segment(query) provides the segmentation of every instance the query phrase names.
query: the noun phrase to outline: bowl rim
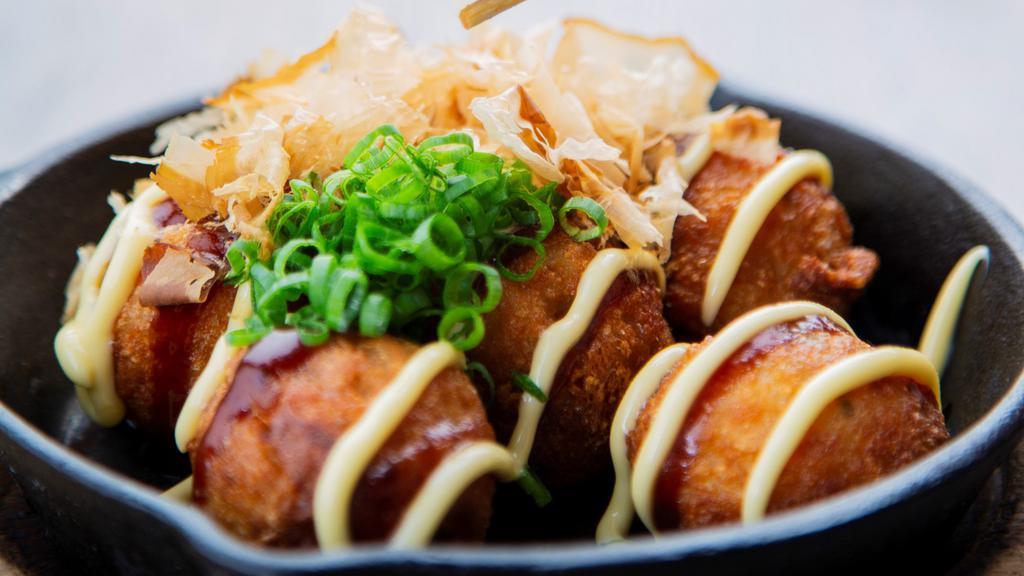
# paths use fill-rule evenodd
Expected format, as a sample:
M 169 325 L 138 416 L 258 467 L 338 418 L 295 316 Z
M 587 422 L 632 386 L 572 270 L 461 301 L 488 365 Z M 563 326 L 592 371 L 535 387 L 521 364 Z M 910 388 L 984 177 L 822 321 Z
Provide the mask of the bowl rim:
M 546 570 L 602 568 L 669 561 L 773 544 L 840 527 L 880 512 L 916 494 L 938 488 L 949 476 L 963 473 L 1005 443 L 1019 437 L 1024 427 L 1024 368 L 1001 398 L 979 419 L 931 454 L 880 480 L 749 525 L 733 524 L 658 536 L 640 536 L 623 545 L 601 546 L 586 541 L 530 544 L 490 544 L 483 546 L 436 545 L 420 550 L 393 550 L 376 544 L 335 551 L 291 551 L 260 548 L 232 536 L 196 508 L 163 498 L 157 490 L 94 462 L 59 443 L 0 401 L 0 433 L 50 468 L 103 497 L 116 499 L 166 525 L 195 553 L 209 561 L 235 570 L 256 572 L 279 571 L 306 572 L 371 568 L 462 568 L 520 570 L 541 566 Z M 732 84 L 721 84 L 717 91 L 733 100 L 765 107 L 781 118 L 795 115 L 824 124 L 846 137 L 863 140 L 938 177 L 974 208 L 1010 248 L 1012 261 L 1021 267 L 1024 254 L 1024 230 L 1004 208 L 973 184 L 944 167 L 893 144 L 886 139 L 814 111 L 808 112 Z M 53 148 L 26 163 L 0 173 L 0 205 L 60 161 L 118 135 L 197 108 L 198 97 L 175 101 L 107 124 Z

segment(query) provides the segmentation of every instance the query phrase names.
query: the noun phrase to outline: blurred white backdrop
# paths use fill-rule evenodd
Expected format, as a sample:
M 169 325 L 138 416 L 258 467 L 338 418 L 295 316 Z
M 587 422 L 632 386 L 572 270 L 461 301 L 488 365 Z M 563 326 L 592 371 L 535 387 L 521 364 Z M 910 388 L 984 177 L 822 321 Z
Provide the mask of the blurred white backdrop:
M 521 28 L 566 15 L 590 16 L 622 29 L 656 35 L 682 35 L 721 72 L 723 80 L 860 126 L 944 164 L 978 183 L 1024 220 L 1024 199 L 1017 164 L 1024 156 L 1024 0 L 904 0 L 900 1 L 740 0 L 531 0 L 498 17 L 499 25 Z M 214 91 L 243 71 L 247 62 L 269 47 L 292 57 L 321 43 L 354 2 L 343 0 L 166 0 L 147 2 L 124 0 L 0 0 L 0 87 L 0 169 L 15 165 L 59 142 L 96 127 L 165 102 Z M 463 33 L 457 19 L 459 0 L 373 0 L 416 42 L 458 38 Z

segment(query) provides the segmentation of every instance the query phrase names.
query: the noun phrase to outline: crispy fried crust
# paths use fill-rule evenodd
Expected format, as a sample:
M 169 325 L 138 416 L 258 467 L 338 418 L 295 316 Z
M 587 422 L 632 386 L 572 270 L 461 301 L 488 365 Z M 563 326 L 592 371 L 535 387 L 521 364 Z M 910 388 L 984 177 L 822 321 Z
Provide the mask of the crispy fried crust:
M 650 275 L 627 272 L 617 278 L 602 302 L 586 334 L 570 351 L 561 364 L 542 416 L 531 458 L 531 464 L 546 483 L 554 486 L 572 484 L 592 477 L 609 465 L 608 436 L 611 422 L 618 404 L 633 375 L 657 351 L 673 342 L 662 312 L 659 288 Z M 486 336 L 482 344 L 470 353 L 471 358 L 485 364 L 496 383 L 495 397 L 489 411 L 499 439 L 507 441 L 517 421 L 521 391 L 512 381 L 512 373 L 529 373 L 533 353 L 541 333 L 550 325 L 564 316 L 572 304 L 581 275 L 597 252 L 593 246 L 575 242 L 559 230 L 546 241 L 547 259 L 535 276 L 527 282 L 505 281 L 503 298 L 496 309 L 485 316 Z M 532 253 L 517 257 L 507 264 L 518 273 L 528 270 L 533 261 Z
M 667 265 L 668 281 L 664 313 L 673 326 L 697 336 L 713 333 L 733 319 L 758 306 L 790 300 L 813 300 L 843 313 L 869 283 L 878 266 L 877 254 L 865 248 L 852 246 L 852 228 L 844 208 L 832 194 L 815 180 L 805 180 L 797 184 L 772 211 L 756 236 L 712 327 L 703 326 L 700 310 L 708 274 L 726 230 L 740 202 L 769 167 L 716 152 L 686 190 L 685 198 L 707 218 L 706 223 L 691 215 L 677 218 L 674 230 L 672 255 Z
M 205 365 L 217 340 L 225 329 L 234 298 L 235 288 L 219 284 L 212 288 L 204 304 L 154 307 L 140 305 L 136 289 L 120 313 L 115 325 L 113 348 L 115 363 L 115 387 L 120 398 L 125 402 L 128 420 L 151 433 L 169 437 L 188 392 Z
M 274 345 L 273 338 L 295 349 L 284 362 L 247 375 L 245 360 L 230 386 L 224 386 L 202 417 L 199 438 L 190 448 L 195 474 L 195 501 L 230 531 L 244 538 L 271 546 L 313 546 L 312 499 L 318 475 L 326 456 L 341 433 L 358 420 L 373 398 L 389 383 L 416 350 L 416 345 L 388 336 L 370 339 L 335 334 L 327 344 L 314 348 L 298 348 L 295 334 L 278 332 L 254 347 L 249 355 L 260 354 L 259 345 Z M 493 440 L 493 434 L 475 389 L 462 371 L 449 368 L 436 377 L 364 473 L 352 500 L 350 526 L 356 541 L 381 541 L 391 533 L 411 500 L 436 465 L 457 446 L 474 440 Z M 440 527 L 437 539 L 481 541 L 489 523 L 494 482 L 490 476 L 477 480 L 461 496 Z
M 127 420 L 159 438 L 169 438 L 188 391 L 205 366 L 216 342 L 225 330 L 234 300 L 235 288 L 219 282 L 213 284 L 204 303 L 167 306 L 146 306 L 139 301 L 140 285 L 156 265 L 171 242 L 210 259 L 221 258 L 231 237 L 224 228 L 175 222 L 176 227 L 170 230 L 173 240 L 169 237 L 147 248 L 136 286 L 115 322 L 112 346 L 116 392 L 126 405 Z M 173 218 L 175 207 L 165 208 L 166 202 L 157 213 L 170 212 L 162 218 Z
M 770 431 L 794 395 L 817 371 L 848 355 L 868 349 L 868 345 L 824 319 L 814 318 L 771 327 L 735 353 L 709 381 L 690 410 L 657 482 L 654 507 L 659 528 L 668 530 L 720 524 L 739 520 L 743 490 L 754 461 Z M 769 512 L 795 507 L 877 479 L 934 450 L 949 437 L 930 391 L 905 377 L 886 378 L 848 393 L 829 405 L 819 416 L 787 464 L 770 499 Z M 667 389 L 664 385 L 644 409 L 628 442 L 630 458 L 634 458 Z M 709 342 L 710 338 L 690 349 L 676 369 L 676 373 Z

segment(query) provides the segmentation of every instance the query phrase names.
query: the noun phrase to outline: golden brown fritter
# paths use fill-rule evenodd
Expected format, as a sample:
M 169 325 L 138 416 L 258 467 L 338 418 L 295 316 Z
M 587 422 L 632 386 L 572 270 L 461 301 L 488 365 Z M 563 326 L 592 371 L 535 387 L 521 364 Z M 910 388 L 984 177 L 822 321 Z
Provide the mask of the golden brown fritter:
M 554 486 L 572 484 L 592 477 L 609 466 L 608 435 L 615 410 L 635 372 L 654 354 L 673 341 L 662 314 L 661 293 L 655 279 L 648 273 L 625 272 L 614 281 L 584 337 L 569 351 L 558 371 L 541 418 L 530 462 L 545 483 Z M 512 373 L 529 374 L 533 353 L 542 331 L 565 315 L 572 304 L 581 275 L 598 251 L 590 244 L 576 242 L 558 230 L 546 240 L 547 259 L 533 278 L 525 282 L 503 281 L 504 295 L 497 308 L 485 316 L 486 335 L 480 346 L 470 352 L 470 357 L 486 365 L 496 384 L 495 397 L 489 411 L 499 439 L 506 442 L 515 426 L 522 390 L 513 383 Z M 535 262 L 531 252 L 507 262 L 510 268 L 522 274 Z
M 225 330 L 234 299 L 235 288 L 218 283 L 211 289 L 206 302 L 199 304 L 155 307 L 139 304 L 136 288 L 115 322 L 113 346 L 116 391 L 126 405 L 127 419 L 143 429 L 160 436 L 168 436 L 172 430 L 189 390 L 204 368 L 217 340 Z
M 869 283 L 879 265 L 877 255 L 864 247 L 852 247 L 852 228 L 845 210 L 835 196 L 814 179 L 803 180 L 787 193 L 772 211 L 756 236 L 712 326 L 706 328 L 701 320 L 701 309 L 707 277 L 727 228 L 739 203 L 769 166 L 715 152 L 686 190 L 684 198 L 706 217 L 706 223 L 692 216 L 681 216 L 675 223 L 671 257 L 667 265 L 668 282 L 665 301 L 665 314 L 672 325 L 693 335 L 711 334 L 743 313 L 763 305 L 792 300 L 812 300 L 843 313 Z
M 324 346 L 302 347 L 293 331 L 275 331 L 254 346 L 241 361 L 230 385 L 222 388 L 201 419 L 199 440 L 190 446 L 194 472 L 194 499 L 233 534 L 270 546 L 314 546 L 312 499 L 321 466 L 338 437 L 359 419 L 373 398 L 390 382 L 416 350 L 416 345 L 388 336 L 372 339 L 335 334 Z M 494 439 L 476 390 L 462 371 L 450 367 L 434 378 L 415 405 L 370 464 L 359 483 L 352 500 L 350 524 L 355 541 L 378 541 L 386 539 L 434 467 L 451 451 L 465 442 Z M 476 480 L 463 494 L 450 511 L 435 538 L 466 541 L 481 541 L 489 523 L 494 481 L 490 476 Z
M 738 521 L 745 483 L 762 445 L 794 395 L 815 373 L 844 357 L 868 349 L 868 345 L 821 317 L 782 324 L 765 330 L 737 352 L 715 374 L 697 398 L 687 417 L 657 481 L 654 506 L 657 525 L 662 529 L 690 528 Z M 861 387 L 832 402 L 815 421 L 784 469 L 769 502 L 768 512 L 795 507 L 877 479 L 934 450 L 950 437 L 930 390 L 905 377 L 890 377 Z M 667 387 L 663 386 L 648 403 L 628 439 L 630 458 L 634 458 Z M 712 338 L 690 348 L 676 369 L 676 373 L 708 343 Z
M 116 391 L 126 406 L 127 420 L 158 437 L 169 438 L 188 391 L 205 366 L 217 340 L 225 330 L 234 299 L 235 289 L 220 282 L 214 283 L 203 303 L 162 306 L 143 305 L 140 301 L 140 287 L 170 245 L 162 240 L 146 249 L 136 287 L 115 321 L 112 345 Z M 169 201 L 158 207 L 156 214 L 159 223 L 171 226 L 175 244 L 209 260 L 222 259 L 232 236 L 222 227 L 184 223 L 179 211 Z

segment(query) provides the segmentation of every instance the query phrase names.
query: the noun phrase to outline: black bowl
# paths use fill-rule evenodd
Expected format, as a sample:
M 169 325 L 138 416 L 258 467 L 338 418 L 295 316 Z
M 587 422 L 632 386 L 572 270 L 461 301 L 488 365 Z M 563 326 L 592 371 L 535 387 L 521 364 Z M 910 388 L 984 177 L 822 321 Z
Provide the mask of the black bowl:
M 0 327 L 0 454 L 62 548 L 86 567 L 102 572 L 264 574 L 348 573 L 459 574 L 577 571 L 587 573 L 810 572 L 862 569 L 895 550 L 920 550 L 902 556 L 917 567 L 933 566 L 944 557 L 941 544 L 991 473 L 1018 442 L 1024 422 L 1024 387 L 1022 383 L 1024 327 L 1024 236 L 1016 223 L 975 187 L 850 130 L 791 109 L 719 89 L 715 104 L 735 102 L 760 106 L 783 119 L 783 141 L 789 146 L 820 149 L 833 160 L 837 192 L 855 223 L 858 242 L 880 253 L 881 273 L 851 316 L 861 336 L 876 343 L 915 344 L 929 307 L 946 273 L 961 254 L 976 244 L 990 245 L 993 257 L 987 279 L 972 288 L 956 340 L 955 355 L 944 378 L 945 409 L 953 440 L 932 454 L 882 481 L 750 526 L 729 526 L 599 547 L 585 541 L 523 545 L 504 544 L 473 548 L 436 547 L 421 551 L 395 552 L 372 546 L 332 553 L 271 551 L 252 547 L 229 536 L 197 510 L 161 498 L 158 491 L 184 475 L 186 463 L 125 427 L 103 430 L 91 425 L 76 404 L 72 387 L 59 370 L 52 348 L 76 245 L 98 239 L 111 216 L 103 198 L 112 189 L 127 189 L 146 168 L 109 162 L 110 154 L 145 154 L 156 122 L 187 111 L 193 104 L 169 107 L 54 152 L 0 179 Z

